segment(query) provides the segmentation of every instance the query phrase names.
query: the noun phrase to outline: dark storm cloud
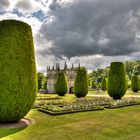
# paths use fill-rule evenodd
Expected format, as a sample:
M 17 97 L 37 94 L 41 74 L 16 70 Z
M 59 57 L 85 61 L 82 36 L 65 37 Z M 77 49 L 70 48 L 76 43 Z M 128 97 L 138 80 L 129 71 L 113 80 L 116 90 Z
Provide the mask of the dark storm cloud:
M 62 5 L 55 1 L 50 5 L 50 9 L 49 13 L 52 17 L 53 21 L 44 23 L 41 28 L 40 32 L 47 41 L 51 41 L 54 46 L 42 53 L 47 53 L 47 51 L 51 52 L 53 55 L 60 56 L 64 56 L 69 58 L 76 56 L 85 56 L 89 55 L 100 54 L 105 56 L 109 56 L 128 55 L 132 53 L 140 51 L 140 46 L 139 39 L 136 35 L 140 30 L 140 1 L 138 0 L 80 0 L 75 0 L 73 3 L 69 4 Z
M 0 0 L 0 10 L 5 8 L 9 6 L 10 4 L 9 0 Z

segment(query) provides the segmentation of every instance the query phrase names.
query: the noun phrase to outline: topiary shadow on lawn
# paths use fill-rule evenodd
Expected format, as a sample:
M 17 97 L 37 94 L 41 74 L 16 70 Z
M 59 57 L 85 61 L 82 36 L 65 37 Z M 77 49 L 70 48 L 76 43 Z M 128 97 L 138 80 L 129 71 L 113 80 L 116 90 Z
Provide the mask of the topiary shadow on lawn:
M 21 131 L 27 127 L 23 127 L 21 128 L 0 128 L 1 129 L 0 138 L 0 139 L 5 137 L 9 135 L 11 135 L 15 133 L 17 133 Z

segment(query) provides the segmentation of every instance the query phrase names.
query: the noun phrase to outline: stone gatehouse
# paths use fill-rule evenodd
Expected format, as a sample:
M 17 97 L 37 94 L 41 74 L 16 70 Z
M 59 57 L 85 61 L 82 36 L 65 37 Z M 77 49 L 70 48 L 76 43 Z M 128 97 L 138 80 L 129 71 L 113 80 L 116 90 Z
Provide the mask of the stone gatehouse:
M 50 66 L 47 68 L 47 79 L 48 77 L 47 83 L 47 87 L 48 93 L 55 93 L 55 86 L 57 78 L 58 73 L 63 71 L 64 72 L 65 72 L 67 78 L 68 88 L 68 92 L 71 93 L 73 92 L 74 83 L 78 68 L 80 67 L 80 63 L 78 67 L 74 68 L 73 65 L 73 63 L 71 67 L 72 68 L 68 68 L 66 63 L 64 64 L 64 68 L 62 69 L 61 70 L 58 62 L 54 67 L 53 65 L 51 69 Z

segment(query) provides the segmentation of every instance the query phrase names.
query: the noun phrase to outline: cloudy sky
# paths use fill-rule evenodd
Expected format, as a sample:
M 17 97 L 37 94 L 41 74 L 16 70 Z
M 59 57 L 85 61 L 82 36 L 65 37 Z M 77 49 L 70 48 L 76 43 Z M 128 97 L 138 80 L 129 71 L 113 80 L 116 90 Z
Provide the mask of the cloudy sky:
M 75 67 L 80 62 L 82 66 L 86 66 L 90 70 L 98 68 L 102 68 L 108 66 L 111 61 L 115 61 L 136 60 L 140 59 L 140 0 L 0 0 L 0 20 L 7 19 L 15 19 L 24 21 L 31 25 L 33 32 L 37 66 L 38 71 L 45 72 L 47 65 L 52 65 L 60 61 L 62 65 L 66 60 L 69 65 L 74 62 Z

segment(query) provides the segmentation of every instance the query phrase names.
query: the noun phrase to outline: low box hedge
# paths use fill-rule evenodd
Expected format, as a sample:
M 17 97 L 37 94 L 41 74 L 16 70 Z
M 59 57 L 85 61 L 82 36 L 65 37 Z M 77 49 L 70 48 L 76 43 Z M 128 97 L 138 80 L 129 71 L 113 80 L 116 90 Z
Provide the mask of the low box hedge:
M 58 100 L 63 98 L 57 97 L 37 97 L 36 100 Z
M 115 106 L 107 105 L 104 106 L 105 108 L 112 109 L 124 107 L 136 105 L 140 105 L 140 103 L 130 103 L 132 104 L 127 104 Z
M 81 112 L 90 111 L 95 111 L 102 110 L 105 108 L 103 107 L 94 107 L 96 108 L 84 109 L 78 110 L 64 111 L 58 111 L 60 112 L 54 111 L 56 112 L 48 110 L 47 110 L 40 108 L 39 107 L 38 111 L 46 113 L 52 115 L 59 115 L 73 113 Z

